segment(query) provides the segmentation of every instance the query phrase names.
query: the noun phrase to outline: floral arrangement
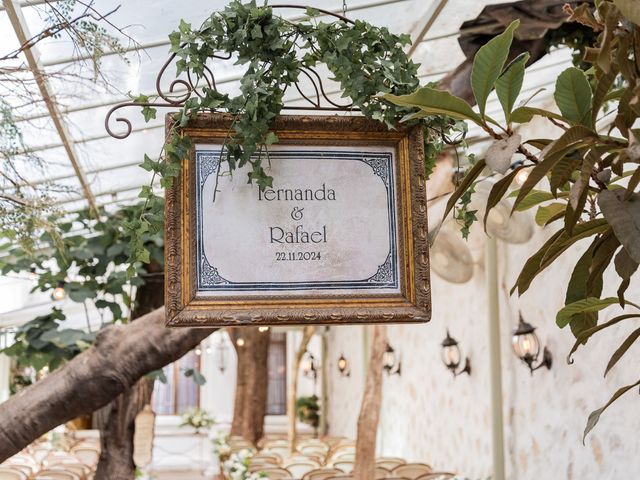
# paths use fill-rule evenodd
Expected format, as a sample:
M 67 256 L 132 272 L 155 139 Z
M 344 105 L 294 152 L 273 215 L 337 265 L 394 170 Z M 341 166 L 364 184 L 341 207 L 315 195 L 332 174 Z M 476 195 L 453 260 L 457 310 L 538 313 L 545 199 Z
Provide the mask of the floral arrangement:
M 213 441 L 213 447 L 215 455 L 217 456 L 221 465 L 227 460 L 228 460 L 231 454 L 231 447 L 228 441 L 228 437 L 222 432 L 218 432 L 217 437 Z
M 197 407 L 187 410 L 182 416 L 182 422 L 180 426 L 190 426 L 196 429 L 196 430 L 209 428 L 215 423 L 214 419 L 210 416 L 208 412 Z
M 249 472 L 249 466 L 250 460 L 254 453 L 247 449 L 231 454 L 229 458 L 223 463 L 223 470 L 225 477 L 231 480 L 257 480 L 265 478 L 268 478 L 266 473 L 260 472 Z

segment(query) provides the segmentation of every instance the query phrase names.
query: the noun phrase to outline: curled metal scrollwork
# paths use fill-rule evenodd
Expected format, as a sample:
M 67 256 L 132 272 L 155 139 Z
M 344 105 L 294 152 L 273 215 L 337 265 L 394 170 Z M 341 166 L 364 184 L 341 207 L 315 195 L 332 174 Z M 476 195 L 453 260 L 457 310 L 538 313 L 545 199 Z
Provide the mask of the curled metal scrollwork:
M 196 76 L 195 81 L 192 73 L 187 69 L 185 77 L 173 79 L 166 89 L 162 89 L 162 79 L 169 66 L 173 64 L 177 54 L 173 53 L 162 66 L 156 78 L 156 93 L 157 101 L 145 102 L 128 101 L 116 105 L 109 110 L 105 118 L 105 128 L 108 134 L 117 139 L 125 139 L 133 132 L 132 122 L 124 116 L 114 116 L 119 110 L 130 107 L 175 108 L 182 107 L 194 94 L 203 99 L 203 89 L 217 90 L 215 75 L 211 69 L 205 66 L 204 74 Z M 322 82 L 321 76 L 313 69 L 305 66 L 301 71 L 303 77 L 310 83 L 304 86 L 295 81 L 295 88 L 301 96 L 298 100 L 303 100 L 308 104 L 299 106 L 285 105 L 282 109 L 289 110 L 305 110 L 344 111 L 359 110 L 350 103 L 340 104 L 331 100 Z M 354 22 L 342 15 L 326 10 L 314 8 L 322 14 L 333 17 L 350 24 L 354 24 Z M 269 6 L 274 9 L 300 9 L 305 10 L 310 7 L 298 5 L 279 4 Z M 232 54 L 216 54 L 211 57 L 222 60 L 231 60 Z M 124 126 L 124 131 L 119 133 L 113 130 L 111 125 L 112 119 L 115 125 Z M 305 87 L 312 89 L 312 92 L 306 92 Z

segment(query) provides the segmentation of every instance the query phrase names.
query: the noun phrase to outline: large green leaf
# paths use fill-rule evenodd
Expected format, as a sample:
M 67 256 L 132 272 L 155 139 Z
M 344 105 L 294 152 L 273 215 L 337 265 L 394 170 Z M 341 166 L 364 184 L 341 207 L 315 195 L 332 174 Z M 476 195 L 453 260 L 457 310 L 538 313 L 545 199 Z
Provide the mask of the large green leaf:
M 553 245 L 563 232 L 564 230 L 560 229 L 552 235 L 538 251 L 528 259 L 522 269 L 514 286 L 512 287 L 511 292 L 512 294 L 517 288 L 519 295 L 521 295 L 526 292 L 533 280 L 541 270 L 540 263 L 550 247 Z
M 596 333 L 620 322 L 627 319 L 636 318 L 640 318 L 640 314 L 625 314 L 616 317 L 606 322 L 583 331 L 576 338 L 576 340 L 571 350 L 567 356 L 567 363 L 572 365 L 573 361 L 572 356 L 579 347 L 581 345 L 586 343 L 588 339 Z
M 528 177 L 520 189 L 513 208 L 515 210 L 519 204 L 526 196 L 546 175 L 554 166 L 557 162 L 574 149 L 581 145 L 586 145 L 593 142 L 598 138 L 597 134 L 590 129 L 582 126 L 576 126 L 569 129 L 559 138 L 551 144 L 549 144 L 541 154 L 543 159 L 531 169 Z
M 561 73 L 556 82 L 554 97 L 558 107 L 566 119 L 575 124 L 584 125 L 590 127 L 592 124 L 591 119 L 592 91 L 585 73 L 581 70 L 575 67 L 570 67 Z
M 446 205 L 443 217 L 443 221 L 454 207 L 457 202 L 460 198 L 469 188 L 486 166 L 484 160 L 479 160 L 467 173 L 449 199 Z
M 482 120 L 478 114 L 464 100 L 445 91 L 426 86 L 421 88 L 410 94 L 402 95 L 385 94 L 381 97 L 390 102 L 400 106 L 418 108 L 429 114 L 436 115 L 445 115 L 460 120 L 471 120 L 481 125 Z
M 565 305 L 567 305 L 588 297 L 587 290 L 587 281 L 593 257 L 594 250 L 598 240 L 596 239 L 591 244 L 578 261 L 575 266 L 568 284 L 565 299 Z M 574 315 L 570 322 L 571 331 L 576 338 L 583 332 L 597 325 L 598 316 L 598 312 L 583 312 Z M 597 292 L 598 295 L 602 292 Z
M 594 411 L 589 415 L 586 427 L 585 428 L 583 438 L 583 443 L 588 434 L 595 426 L 598 422 L 602 413 L 614 402 L 621 396 L 630 390 L 640 385 L 640 379 L 639 381 L 631 385 L 626 386 L 619 389 L 604 406 Z
M 549 192 L 541 190 L 532 190 L 520 203 L 516 209 L 518 211 L 524 211 L 529 209 L 546 201 L 553 200 L 555 197 Z M 517 192 L 515 195 L 517 196 Z
M 632 259 L 640 264 L 640 194 L 634 192 L 626 201 L 624 198 L 627 191 L 623 189 L 615 190 L 604 190 L 599 193 L 597 198 L 599 206 L 605 218 L 611 225 L 617 238 L 625 248 Z
M 507 59 L 513 38 L 514 30 L 519 26 L 520 20 L 514 20 L 503 33 L 495 37 L 481 47 L 475 56 L 471 74 L 471 83 L 472 89 L 482 116 L 484 116 L 487 98 L 494 87 L 496 81 L 502 72 L 505 63 Z
M 491 209 L 497 205 L 504 196 L 516 175 L 524 166 L 520 165 L 514 169 L 507 175 L 500 180 L 496 182 L 490 191 L 485 209 L 484 222 L 484 228 L 486 233 L 487 223 Z
M 611 69 L 609 72 L 598 77 L 597 83 L 593 97 L 592 114 L 592 125 L 595 125 L 598 113 L 604 102 L 606 97 L 609 92 L 618 73 L 617 69 Z
M 560 214 L 563 214 L 568 204 L 564 203 L 555 202 L 548 205 L 540 206 L 536 212 L 535 217 L 535 222 L 540 226 L 544 226 L 548 224 L 550 220 Z
M 585 299 L 579 300 L 568 305 L 563 308 L 557 313 L 556 320 L 557 325 L 561 328 L 563 328 L 568 325 L 573 315 L 584 312 L 596 312 L 618 303 L 618 299 L 615 297 L 610 297 L 602 299 L 594 297 L 590 297 Z
M 605 370 L 605 377 L 608 373 L 617 363 L 628 350 L 635 342 L 640 336 L 640 327 L 631 333 L 614 353 L 611 358 Z
M 512 111 L 511 116 L 511 121 L 518 123 L 527 123 L 531 121 L 534 116 L 540 116 L 566 122 L 562 115 L 542 109 L 533 107 L 521 106 Z
M 637 0 L 613 0 L 615 5 L 619 8 L 622 14 L 625 18 L 639 26 L 640 26 L 640 9 Z
M 557 257 L 578 241 L 585 238 L 605 232 L 610 229 L 606 221 L 602 219 L 595 219 L 581 223 L 576 227 L 574 232 L 570 235 L 565 229 L 563 232 L 545 254 L 540 264 L 541 268 L 543 269 L 550 265 Z
M 509 123 L 512 109 L 521 90 L 524 76 L 525 67 L 530 57 L 529 52 L 524 52 L 514 59 L 496 81 L 495 84 L 496 93 L 503 109 L 507 123 Z

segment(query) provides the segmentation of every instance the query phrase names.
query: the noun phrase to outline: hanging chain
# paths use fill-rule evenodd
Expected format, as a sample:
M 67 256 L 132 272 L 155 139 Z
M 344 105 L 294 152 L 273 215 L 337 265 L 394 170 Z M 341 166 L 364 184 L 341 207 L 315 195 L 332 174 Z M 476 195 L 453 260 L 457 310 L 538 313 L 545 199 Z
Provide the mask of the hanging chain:
M 343 16 L 347 17 L 346 16 L 347 10 L 348 9 L 347 4 L 347 0 L 343 0 L 342 11 L 343 9 Z

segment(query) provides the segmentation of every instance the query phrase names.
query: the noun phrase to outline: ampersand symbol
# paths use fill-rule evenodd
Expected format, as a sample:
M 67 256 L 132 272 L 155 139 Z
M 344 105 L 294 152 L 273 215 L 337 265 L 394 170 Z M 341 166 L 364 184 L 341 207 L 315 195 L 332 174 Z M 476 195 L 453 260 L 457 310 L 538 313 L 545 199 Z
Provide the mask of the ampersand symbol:
M 304 208 L 294 207 L 292 212 L 291 213 L 291 218 L 296 221 L 298 221 L 302 219 L 303 217 L 303 212 Z

